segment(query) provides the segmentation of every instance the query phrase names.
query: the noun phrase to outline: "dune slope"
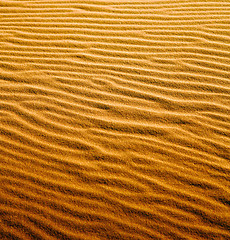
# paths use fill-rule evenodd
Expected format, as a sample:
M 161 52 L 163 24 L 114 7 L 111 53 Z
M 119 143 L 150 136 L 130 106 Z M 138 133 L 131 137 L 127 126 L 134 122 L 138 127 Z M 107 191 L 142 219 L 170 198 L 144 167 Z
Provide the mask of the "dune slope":
M 207 1 L 185 0 L 143 1 L 119 0 L 64 0 L 16 1 L 0 0 L 0 239 L 81 239 L 85 240 L 122 239 L 142 240 L 155 239 L 230 239 L 230 49 L 230 2 L 222 0 Z

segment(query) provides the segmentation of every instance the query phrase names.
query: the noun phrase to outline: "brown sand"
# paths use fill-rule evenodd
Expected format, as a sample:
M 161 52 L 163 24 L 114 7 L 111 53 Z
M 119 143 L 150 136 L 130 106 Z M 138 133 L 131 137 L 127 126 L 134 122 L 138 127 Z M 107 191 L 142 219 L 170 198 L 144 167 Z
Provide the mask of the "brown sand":
M 0 186 L 0 239 L 86 239 L 90 240 L 117 239 L 145 240 L 152 239 L 230 239 L 230 38 L 230 0 L 151 0 L 147 1 L 115 0 L 28 0 L 1 0 L 0 5 Z

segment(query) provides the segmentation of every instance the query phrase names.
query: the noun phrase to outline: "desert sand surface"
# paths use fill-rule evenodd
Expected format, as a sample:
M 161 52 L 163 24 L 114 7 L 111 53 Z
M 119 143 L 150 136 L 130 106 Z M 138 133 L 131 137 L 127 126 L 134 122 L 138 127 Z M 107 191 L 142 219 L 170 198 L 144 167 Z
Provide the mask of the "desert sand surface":
M 54 240 L 59 239 L 70 240 L 147 240 L 151 239 L 172 240 L 183 239 L 190 240 L 201 239 L 230 240 L 230 1 L 218 0 L 121 0 L 40 0 L 16 1 L 0 0 L 0 240 Z

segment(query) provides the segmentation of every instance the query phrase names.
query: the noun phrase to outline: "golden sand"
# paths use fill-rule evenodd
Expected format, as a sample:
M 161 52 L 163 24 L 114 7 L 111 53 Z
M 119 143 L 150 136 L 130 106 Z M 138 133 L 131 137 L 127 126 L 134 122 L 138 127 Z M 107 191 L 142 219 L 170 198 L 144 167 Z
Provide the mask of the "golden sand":
M 77 239 L 88 240 L 127 239 L 136 240 L 169 239 L 208 239 L 225 240 L 230 239 L 230 30 L 230 0 L 151 0 L 147 1 L 115 0 L 41 0 L 15 1 L 1 0 L 0 5 L 0 240 L 29 239 Z

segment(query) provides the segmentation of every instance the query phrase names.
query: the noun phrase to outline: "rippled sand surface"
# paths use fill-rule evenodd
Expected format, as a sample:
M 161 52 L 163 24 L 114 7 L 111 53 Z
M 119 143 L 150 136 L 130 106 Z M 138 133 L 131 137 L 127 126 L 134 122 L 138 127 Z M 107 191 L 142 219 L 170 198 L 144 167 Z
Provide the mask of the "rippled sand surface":
M 115 0 L 42 0 L 16 1 L 0 0 L 0 240 L 31 239 L 72 239 L 93 240 L 122 239 L 140 240 L 159 239 L 208 239 L 225 240 L 230 239 L 230 30 L 230 0 L 210 0 L 151 0 L 147 1 Z

